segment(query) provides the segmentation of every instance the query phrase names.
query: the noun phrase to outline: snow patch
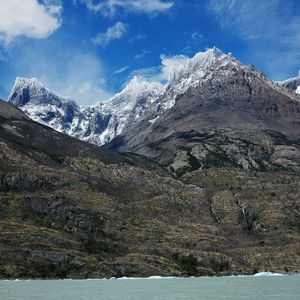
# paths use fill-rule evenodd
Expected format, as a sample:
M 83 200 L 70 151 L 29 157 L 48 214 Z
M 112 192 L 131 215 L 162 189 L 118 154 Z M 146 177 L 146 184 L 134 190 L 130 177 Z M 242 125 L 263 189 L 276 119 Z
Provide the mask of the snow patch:
M 150 123 L 153 124 L 155 123 L 158 118 L 159 120 L 159 116 L 158 116 L 153 119 L 149 120 Z

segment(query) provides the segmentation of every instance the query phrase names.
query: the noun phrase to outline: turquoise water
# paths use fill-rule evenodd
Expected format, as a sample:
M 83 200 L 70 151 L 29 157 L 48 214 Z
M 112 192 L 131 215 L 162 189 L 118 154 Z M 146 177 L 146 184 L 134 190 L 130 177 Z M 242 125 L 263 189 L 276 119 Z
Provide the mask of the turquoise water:
M 98 300 L 185 300 L 227 299 L 229 300 L 242 299 L 253 299 L 257 300 L 264 299 L 300 300 L 300 276 L 273 276 L 271 277 L 237 277 L 205 278 L 147 279 L 100 280 L 86 280 L 38 281 L 0 281 L 0 299 L 7 300 Z

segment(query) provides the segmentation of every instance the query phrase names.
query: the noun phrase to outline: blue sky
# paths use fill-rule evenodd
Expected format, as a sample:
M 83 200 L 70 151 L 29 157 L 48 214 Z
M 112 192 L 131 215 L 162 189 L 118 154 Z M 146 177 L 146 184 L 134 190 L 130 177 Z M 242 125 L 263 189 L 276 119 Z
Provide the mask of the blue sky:
M 150 80 L 157 77 L 167 57 L 169 63 L 176 62 L 178 55 L 192 56 L 197 52 L 215 46 L 226 52 L 232 52 L 243 64 L 252 64 L 273 80 L 280 80 L 296 76 L 300 68 L 300 1 L 294 0 L 147 0 L 0 0 L 0 98 L 6 99 L 14 82 L 16 76 L 29 77 L 37 77 L 49 88 L 63 95 L 71 96 L 81 104 L 88 105 L 106 99 L 122 89 L 123 85 L 136 73 Z

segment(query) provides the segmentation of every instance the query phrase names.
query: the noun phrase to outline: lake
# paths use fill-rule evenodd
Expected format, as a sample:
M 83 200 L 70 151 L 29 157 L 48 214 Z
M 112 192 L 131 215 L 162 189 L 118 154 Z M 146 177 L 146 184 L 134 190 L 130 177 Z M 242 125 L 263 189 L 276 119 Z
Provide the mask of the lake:
M 256 299 L 254 300 L 269 299 L 300 300 L 300 276 L 274 276 L 260 277 L 246 276 L 244 277 L 234 277 L 170 278 L 132 279 L 88 280 L 43 280 L 21 281 L 0 281 L 0 299 L 7 300 L 95 300 L 103 299 L 110 300 L 200 300 L 213 299 L 211 300 L 224 299 L 232 300 L 239 299 Z

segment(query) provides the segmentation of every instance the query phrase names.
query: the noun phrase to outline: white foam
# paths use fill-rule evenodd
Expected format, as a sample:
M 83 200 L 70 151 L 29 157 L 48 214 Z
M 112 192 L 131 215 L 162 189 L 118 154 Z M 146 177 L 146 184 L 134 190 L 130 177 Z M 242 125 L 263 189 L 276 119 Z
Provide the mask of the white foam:
M 285 275 L 280 273 L 264 272 L 260 272 L 253 275 L 254 276 L 259 277 L 274 276 L 285 276 Z
M 167 279 L 178 279 L 181 277 L 164 276 L 166 277 L 162 276 L 151 276 L 149 277 L 125 277 L 117 278 L 117 280 L 150 280 Z

